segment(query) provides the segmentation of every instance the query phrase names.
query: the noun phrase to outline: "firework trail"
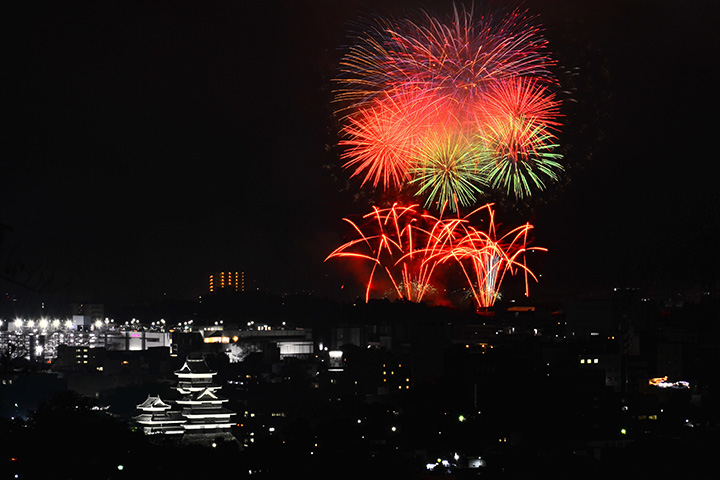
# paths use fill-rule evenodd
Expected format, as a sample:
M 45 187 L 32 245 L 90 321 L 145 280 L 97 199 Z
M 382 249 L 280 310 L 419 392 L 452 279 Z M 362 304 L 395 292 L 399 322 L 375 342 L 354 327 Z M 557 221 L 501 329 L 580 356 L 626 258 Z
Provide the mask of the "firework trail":
M 384 210 L 376 208 L 362 218 L 367 221 L 361 226 L 346 218 L 358 237 L 338 247 L 326 258 L 358 258 L 369 262 L 373 265 L 366 284 L 365 301 L 369 301 L 378 271 L 387 275 L 398 298 L 419 302 L 433 289 L 432 282 L 438 280 L 433 276 L 440 265 L 458 268 L 465 279 L 478 307 L 491 307 L 498 297 L 499 288 L 507 274 L 525 273 L 526 295 L 528 291 L 528 277 L 536 278 L 525 264 L 524 256 L 527 251 L 546 249 L 538 247 L 527 248 L 528 234 L 532 227 L 528 224 L 516 228 L 498 238 L 494 221 L 494 213 L 490 204 L 484 206 L 465 217 L 439 218 L 418 210 L 417 204 L 404 207 L 396 204 Z M 483 210 L 487 211 L 489 219 L 487 229 L 482 231 L 470 225 L 470 217 Z
M 373 288 L 377 271 L 385 273 L 392 284 L 398 298 L 420 302 L 429 286 L 429 280 L 435 266 L 432 262 L 422 262 L 426 255 L 419 253 L 434 251 L 433 243 L 437 243 L 423 226 L 431 217 L 426 216 L 417 210 L 417 205 L 401 206 L 396 204 L 384 210 L 373 207 L 373 211 L 363 216 L 364 223 L 360 226 L 351 220 L 345 219 L 357 234 L 357 238 L 340 246 L 327 257 L 325 261 L 334 258 L 359 258 L 370 262 L 373 265 L 366 284 L 366 301 L 369 301 L 370 293 Z
M 529 277 L 538 280 L 525 263 L 525 254 L 530 251 L 547 251 L 541 247 L 528 247 L 528 234 L 533 227 L 529 224 L 519 226 L 499 237 L 497 235 L 492 204 L 487 204 L 473 212 L 462 220 L 457 230 L 456 241 L 441 251 L 437 250 L 428 253 L 427 261 L 437 264 L 452 262 L 461 269 L 478 307 L 483 308 L 491 307 L 498 297 L 500 287 L 507 273 L 513 275 L 522 271 L 525 281 L 525 294 L 529 296 Z M 469 225 L 468 218 L 485 209 L 488 215 L 487 229 L 481 230 Z

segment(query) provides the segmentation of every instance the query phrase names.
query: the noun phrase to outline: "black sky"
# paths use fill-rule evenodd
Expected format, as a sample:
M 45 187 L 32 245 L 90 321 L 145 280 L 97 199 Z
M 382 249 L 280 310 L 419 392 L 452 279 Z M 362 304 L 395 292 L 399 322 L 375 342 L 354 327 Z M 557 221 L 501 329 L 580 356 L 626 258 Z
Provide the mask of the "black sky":
M 371 193 L 357 200 L 357 187 L 337 165 L 329 100 L 333 74 L 348 22 L 369 11 L 392 12 L 395 6 L 385 2 L 294 0 L 249 5 L 245 2 L 21 2 L 11 18 L 10 115 L 9 147 L 2 159 L 0 221 L 12 228 L 3 248 L 3 263 L 23 261 L 28 271 L 53 273 L 63 295 L 82 301 L 140 300 L 166 294 L 187 299 L 205 292 L 207 273 L 222 269 L 243 269 L 251 282 L 274 291 L 310 290 L 334 296 L 347 279 L 322 259 L 341 241 L 342 217 L 365 212 Z M 545 27 L 564 90 L 566 123 L 561 139 L 567 163 L 566 179 L 530 205 L 506 209 L 508 222 L 529 220 L 536 226 L 536 244 L 549 247 L 540 264 L 545 289 L 653 285 L 717 288 L 718 212 L 714 114 L 719 103 L 713 70 L 718 45 L 716 1 L 524 1 Z M 420 5 L 410 0 L 396 5 Z

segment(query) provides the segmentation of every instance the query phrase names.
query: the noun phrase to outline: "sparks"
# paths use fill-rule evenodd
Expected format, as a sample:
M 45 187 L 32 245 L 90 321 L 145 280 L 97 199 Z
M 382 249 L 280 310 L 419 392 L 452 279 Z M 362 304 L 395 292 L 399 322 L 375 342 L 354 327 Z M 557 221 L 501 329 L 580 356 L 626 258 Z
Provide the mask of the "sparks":
M 522 272 L 525 278 L 525 292 L 529 295 L 529 278 L 537 279 L 525 263 L 525 254 L 530 251 L 547 251 L 540 247 L 528 247 L 528 235 L 532 227 L 529 223 L 518 227 L 501 236 L 497 236 L 492 205 L 488 204 L 463 217 L 440 218 L 419 210 L 418 205 L 402 206 L 396 204 L 386 209 L 375 209 L 363 217 L 364 223 L 360 225 L 346 218 L 358 237 L 335 249 L 326 259 L 339 258 L 354 258 L 369 262 L 372 266 L 366 284 L 364 300 L 368 301 L 375 286 L 377 273 L 385 274 L 397 298 L 418 302 L 423 301 L 429 292 L 436 290 L 441 281 L 435 274 L 439 266 L 444 265 L 458 270 L 466 281 L 478 307 L 483 308 L 492 306 L 498 297 L 500 286 L 506 276 Z M 481 230 L 471 224 L 472 217 L 483 211 L 488 213 L 487 227 Z

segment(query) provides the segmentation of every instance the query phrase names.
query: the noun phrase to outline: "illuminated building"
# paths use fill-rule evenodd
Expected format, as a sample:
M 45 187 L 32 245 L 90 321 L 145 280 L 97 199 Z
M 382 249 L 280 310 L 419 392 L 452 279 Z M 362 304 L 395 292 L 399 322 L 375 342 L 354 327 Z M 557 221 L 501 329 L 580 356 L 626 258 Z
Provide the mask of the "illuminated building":
M 51 361 L 58 358 L 60 348 L 64 346 L 88 349 L 94 349 L 101 348 L 116 351 L 140 351 L 155 347 L 165 347 L 170 349 L 171 343 L 171 336 L 169 332 L 133 331 L 112 331 L 105 327 L 104 322 L 102 328 L 92 324 L 89 330 L 77 328 L 77 324 L 72 321 L 65 322 L 27 321 L 20 320 L 12 323 L 12 331 L 0 332 L 0 354 L 8 355 L 11 359 L 23 357 L 29 360 Z
M 209 275 L 209 292 L 214 293 L 220 291 L 245 291 L 245 285 L 244 272 L 232 271 L 225 271 L 223 272 L 217 272 Z
M 333 371 L 340 372 L 344 370 L 344 361 L 343 352 L 340 350 L 333 350 L 328 352 L 328 371 Z
M 176 389 L 182 397 L 175 402 L 182 409 L 180 413 L 186 421 L 183 426 L 186 434 L 210 434 L 214 437 L 224 433 L 230 436 L 230 428 L 232 424 L 231 417 L 236 414 L 223 406 L 228 400 L 218 395 L 218 391 L 221 387 L 213 382 L 213 377 L 217 372 L 210 370 L 203 358 L 188 358 L 181 369 L 174 372 L 178 379 Z
M 141 404 L 136 407 L 143 412 L 134 417 L 135 422 L 141 426 L 146 435 L 153 435 L 157 434 L 170 435 L 176 435 L 184 433 L 183 425 L 186 421 L 179 412 L 171 410 L 171 406 L 161 400 L 159 396 L 150 396 Z
M 133 351 L 146 350 L 153 347 L 165 347 L 169 349 L 171 345 L 171 336 L 169 332 L 152 332 L 144 331 L 124 331 L 114 332 L 105 335 L 105 346 L 110 350 Z
M 182 367 L 174 373 L 178 380 L 175 388 L 181 396 L 172 403 L 165 402 L 157 396 L 150 396 L 142 403 L 136 406 L 142 412 L 133 419 L 147 435 L 182 435 L 182 442 L 186 443 L 211 445 L 219 440 L 238 442 L 230 431 L 233 422 L 231 419 L 236 413 L 224 407 L 228 400 L 218 395 L 218 391 L 221 387 L 213 382 L 213 377 L 218 373 L 209 369 L 203 358 L 187 358 Z
M 232 363 L 234 354 L 279 350 L 279 360 L 290 357 L 308 359 L 314 355 L 314 344 L 312 338 L 312 330 L 299 328 L 286 330 L 282 329 L 274 329 L 266 325 L 258 325 L 255 330 L 224 330 L 220 327 L 209 327 L 202 330 L 204 344 L 216 344 L 230 357 Z

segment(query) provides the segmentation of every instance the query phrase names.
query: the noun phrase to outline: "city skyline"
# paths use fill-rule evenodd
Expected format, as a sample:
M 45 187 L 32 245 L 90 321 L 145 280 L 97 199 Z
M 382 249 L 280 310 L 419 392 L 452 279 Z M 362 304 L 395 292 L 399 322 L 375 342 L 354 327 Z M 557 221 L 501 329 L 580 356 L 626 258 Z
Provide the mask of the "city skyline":
M 262 288 L 277 292 L 305 291 L 333 297 L 363 296 L 363 286 L 338 264 L 322 262 L 343 239 L 342 216 L 360 215 L 383 198 L 378 192 L 363 188 L 342 169 L 330 102 L 333 79 L 351 24 L 371 7 L 389 13 L 400 7 L 417 7 L 419 2 L 405 1 L 390 6 L 299 2 L 281 2 L 268 21 L 266 7 L 228 4 L 188 8 L 153 5 L 48 5 L 22 8 L 14 28 L 13 97 L 16 133 L 10 142 L 20 153 L 4 160 L 0 221 L 12 229 L 5 234 L 3 263 L 24 266 L 72 301 L 85 297 L 91 302 L 136 301 L 161 297 L 194 298 L 207 291 L 207 274 L 229 267 L 243 271 Z M 520 204 L 497 200 L 498 221 L 503 224 L 533 223 L 536 244 L 547 248 L 534 272 L 542 276 L 529 294 L 569 289 L 651 286 L 717 289 L 718 216 L 708 153 L 699 139 L 710 138 L 710 123 L 699 120 L 718 98 L 710 87 L 711 55 L 718 41 L 711 19 L 717 7 L 696 2 L 615 3 L 525 2 L 530 14 L 537 14 L 557 63 L 563 97 L 561 145 L 568 164 L 562 180 L 543 195 Z

